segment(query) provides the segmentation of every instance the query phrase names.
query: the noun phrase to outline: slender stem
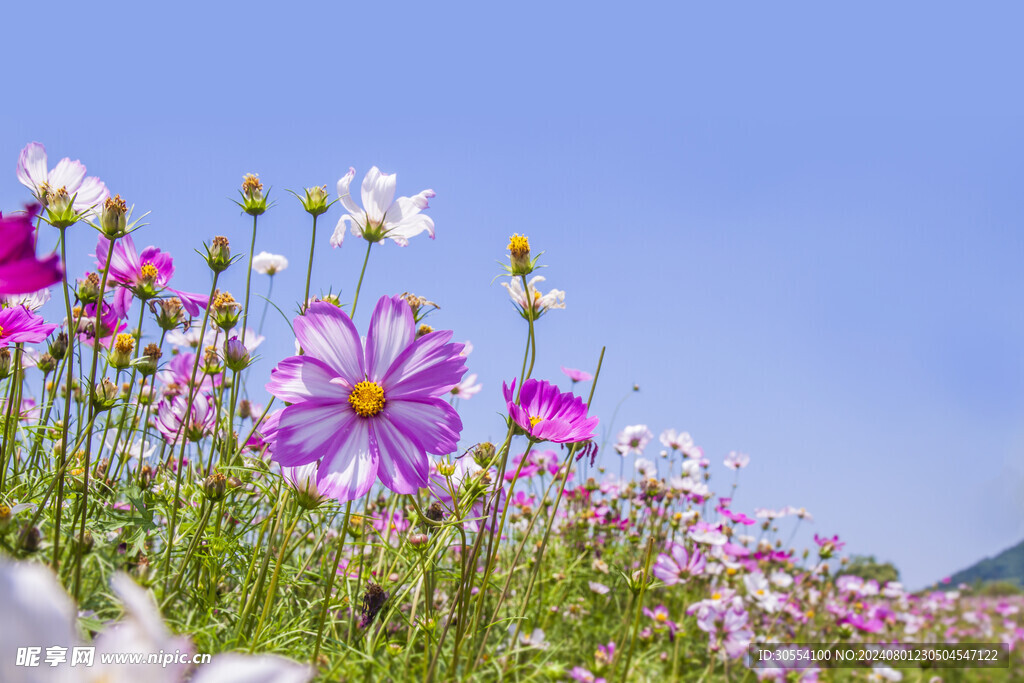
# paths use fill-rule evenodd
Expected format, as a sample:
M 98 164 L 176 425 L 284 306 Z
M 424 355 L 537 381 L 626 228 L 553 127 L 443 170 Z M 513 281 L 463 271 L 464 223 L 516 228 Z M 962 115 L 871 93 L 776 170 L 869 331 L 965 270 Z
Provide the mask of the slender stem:
M 248 269 L 246 279 L 246 285 L 244 305 L 241 341 L 244 345 L 248 323 L 248 314 L 253 257 L 254 253 L 256 234 L 258 215 L 253 215 L 253 222 L 252 235 L 249 253 Z M 202 352 L 201 343 L 200 347 L 197 351 L 197 354 Z
M 316 643 L 311 664 L 316 666 L 322 642 L 323 629 L 330 602 L 334 582 L 339 569 L 343 553 L 344 544 L 350 519 L 352 502 L 347 501 L 345 511 L 345 515 L 341 531 L 338 536 L 335 566 L 334 570 L 327 579 L 327 586 L 318 624 Z
M 364 259 L 358 282 L 354 296 L 350 313 L 350 318 L 354 318 L 357 303 L 370 252 L 373 244 L 372 242 L 368 242 L 367 250 Z
M 308 306 L 310 286 L 316 240 L 317 214 L 313 215 L 312 233 L 310 245 L 310 250 L 305 287 L 304 296 L 302 304 L 303 313 Z
M 65 401 L 61 431 L 60 474 L 57 484 L 58 488 L 54 506 L 55 526 L 53 541 L 53 568 L 56 573 L 59 569 L 61 526 L 64 496 L 64 477 L 63 473 L 66 468 L 68 452 L 68 435 L 70 424 L 70 410 L 71 410 L 74 343 L 77 333 L 77 321 L 72 314 L 67 274 L 66 243 L 66 228 L 59 229 L 60 237 L 61 262 L 65 265 L 65 276 L 62 280 L 68 330 L 67 348 L 65 352 L 66 380 Z M 55 378 L 58 388 L 62 379 L 59 375 Z
M 261 335 L 270 303 L 273 288 L 274 276 L 270 274 L 269 279 L 268 292 L 266 298 L 257 333 Z

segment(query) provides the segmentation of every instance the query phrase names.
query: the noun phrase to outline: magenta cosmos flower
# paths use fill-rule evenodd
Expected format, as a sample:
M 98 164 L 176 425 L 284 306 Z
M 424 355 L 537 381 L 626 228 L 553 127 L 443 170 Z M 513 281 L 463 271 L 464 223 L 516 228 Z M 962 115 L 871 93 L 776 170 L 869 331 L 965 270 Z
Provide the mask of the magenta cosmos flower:
M 115 242 L 113 251 L 110 256 L 110 269 L 108 281 L 121 286 L 114 295 L 114 310 L 122 317 L 128 312 L 135 294 L 148 299 L 157 297 L 164 291 L 168 291 L 179 299 L 190 316 L 198 316 L 200 309 L 208 304 L 206 296 L 179 291 L 168 286 L 169 281 L 174 272 L 173 257 L 154 246 L 148 246 L 139 254 L 130 235 L 126 235 Z M 102 269 L 106 265 L 110 243 L 109 239 L 100 234 L 96 249 L 97 268 Z
M 21 294 L 34 292 L 50 286 L 62 280 L 63 274 L 58 254 L 53 254 L 41 260 L 36 258 L 36 234 L 32 223 L 38 209 L 38 205 L 29 206 L 26 212 L 4 217 L 0 214 L 0 294 Z
M 539 441 L 552 441 L 558 443 L 574 443 L 591 439 L 599 421 L 597 417 L 587 417 L 587 407 L 581 399 L 569 392 L 562 393 L 556 386 L 547 382 L 530 379 L 523 383 L 518 405 L 514 402 L 516 379 L 510 387 L 503 383 L 503 391 L 509 412 L 514 421 L 532 438 Z
M 0 348 L 19 342 L 36 343 L 43 341 L 58 326 L 54 324 L 47 324 L 42 317 L 31 312 L 23 306 L 14 306 L 0 309 Z
M 454 409 L 440 397 L 461 380 L 466 368 L 462 344 L 450 343 L 451 331 L 431 332 L 417 339 L 415 322 L 409 304 L 399 297 L 381 297 L 374 310 L 364 345 L 349 316 L 327 302 L 315 302 L 293 322 L 296 336 L 304 354 L 282 360 L 273 371 L 266 390 L 289 405 L 282 412 L 272 448 L 274 459 L 291 468 L 321 459 L 317 484 L 320 492 L 344 502 L 364 496 L 377 479 L 394 492 L 409 495 L 428 485 L 429 461 L 426 453 L 445 454 L 455 451 L 463 423 Z

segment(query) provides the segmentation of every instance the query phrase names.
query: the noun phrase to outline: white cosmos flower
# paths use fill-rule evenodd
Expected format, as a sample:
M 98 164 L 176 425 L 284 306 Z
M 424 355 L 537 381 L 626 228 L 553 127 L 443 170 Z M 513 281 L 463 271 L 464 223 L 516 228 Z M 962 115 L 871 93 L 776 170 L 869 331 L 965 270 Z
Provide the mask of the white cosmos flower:
M 634 464 L 635 468 L 640 475 L 646 479 L 649 478 L 656 478 L 657 474 L 657 468 L 654 462 L 644 458 L 638 458 Z
M 434 190 L 427 189 L 412 197 L 401 197 L 394 199 L 396 184 L 396 175 L 382 173 L 375 165 L 366 174 L 361 187 L 362 209 L 351 197 L 350 186 L 355 174 L 355 168 L 350 168 L 348 173 L 338 181 L 337 188 L 340 202 L 349 213 L 340 218 L 331 239 L 331 246 L 338 247 L 343 243 L 346 225 L 350 225 L 352 234 L 372 242 L 381 242 L 388 237 L 400 246 L 407 246 L 409 238 L 425 231 L 434 239 L 434 223 L 431 218 L 419 212 L 429 207 L 428 200 L 435 196 Z
M 521 310 L 524 316 L 529 308 L 533 308 L 535 320 L 550 309 L 565 309 L 564 299 L 566 294 L 563 290 L 553 289 L 546 294 L 542 294 L 536 287 L 536 283 L 544 281 L 545 277 L 537 275 L 530 279 L 527 284 L 527 288 L 531 294 L 528 298 L 524 290 L 520 278 L 514 278 L 509 282 L 501 282 L 502 286 L 507 289 L 512 300 Z M 529 306 L 531 300 L 533 305 Z
M 33 312 L 37 311 L 46 303 L 51 299 L 51 291 L 49 287 L 32 293 L 4 295 L 0 297 L 0 301 L 11 306 L 21 305 Z
M 253 257 L 252 262 L 252 268 L 259 273 L 272 276 L 286 269 L 289 263 L 287 258 L 282 255 L 273 254 L 263 251 Z
M 626 427 L 623 431 L 619 433 L 615 447 L 618 453 L 623 456 L 633 453 L 637 455 L 642 455 L 644 449 L 653 437 L 653 435 L 646 425 L 640 424 Z
M 109 195 L 107 188 L 99 178 L 86 176 L 86 167 L 78 160 L 72 161 L 68 158 L 64 158 L 51 170 L 47 171 L 47 154 L 44 146 L 36 141 L 25 146 L 20 153 L 16 168 L 16 176 L 21 183 L 32 191 L 38 201 L 45 205 L 47 192 L 64 188 L 69 196 L 74 196 L 73 209 L 79 213 L 84 213 L 101 204 Z
M 477 381 L 478 373 L 468 374 L 459 384 L 453 386 L 448 392 L 455 397 L 463 399 L 468 399 L 482 390 L 482 385 Z

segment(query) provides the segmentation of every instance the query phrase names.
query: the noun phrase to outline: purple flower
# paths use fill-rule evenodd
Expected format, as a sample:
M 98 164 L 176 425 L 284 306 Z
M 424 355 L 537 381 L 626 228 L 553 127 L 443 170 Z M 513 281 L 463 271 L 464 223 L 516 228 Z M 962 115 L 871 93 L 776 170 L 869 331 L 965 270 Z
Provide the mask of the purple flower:
M 179 291 L 167 285 L 174 272 L 173 258 L 154 246 L 147 247 L 139 254 L 130 235 L 126 235 L 115 242 L 113 252 L 110 256 L 110 270 L 107 281 L 121 285 L 114 296 L 114 308 L 122 318 L 128 310 L 135 294 L 147 299 L 156 297 L 165 290 L 179 298 L 184 309 L 193 317 L 208 303 L 205 296 Z M 101 269 L 106 265 L 110 241 L 100 234 L 96 249 L 97 266 Z
M 702 553 L 695 549 L 692 553 L 688 553 L 685 547 L 680 544 L 671 544 L 670 555 L 660 554 L 656 560 L 653 570 L 654 575 L 666 585 L 674 585 L 684 581 L 690 577 L 704 573 L 706 561 Z
M 117 334 L 124 331 L 127 326 L 113 306 L 104 301 L 101 307 L 99 332 L 98 336 L 102 347 L 108 347 Z M 77 335 L 80 342 L 92 347 L 96 335 L 95 325 L 97 309 L 95 302 L 86 305 L 78 321 Z
M 174 444 L 183 436 L 183 422 L 187 411 L 191 412 L 188 428 L 184 435 L 187 440 L 195 442 L 212 432 L 216 416 L 216 406 L 207 394 L 197 394 L 190 405 L 187 401 L 187 396 L 179 395 L 170 400 L 162 401 L 159 406 L 156 423 L 158 429 L 164 437 L 167 443 Z
M 329 303 L 316 302 L 294 321 L 295 334 L 306 355 L 289 357 L 278 364 L 265 388 L 279 399 L 291 404 L 283 410 L 273 446 L 273 457 L 285 466 L 298 466 L 322 457 L 317 483 L 320 491 L 343 502 L 365 496 L 377 478 L 390 490 L 408 495 L 428 485 L 429 462 L 426 453 L 445 454 L 454 452 L 463 425 L 457 412 L 439 397 L 460 381 L 466 370 L 462 344 L 450 343 L 452 332 L 433 332 L 416 339 L 416 327 L 409 303 L 398 297 L 382 297 L 374 310 L 364 346 L 353 323 L 345 313 Z
M 34 205 L 27 208 L 26 212 L 6 217 L 0 216 L 0 294 L 21 294 L 30 293 L 50 286 L 62 280 L 63 272 L 58 254 L 53 254 L 42 260 L 37 259 L 35 231 L 32 222 L 39 207 Z
M 593 438 L 593 433 L 599 421 L 596 417 L 587 418 L 587 407 L 581 399 L 569 392 L 563 393 L 554 385 L 547 382 L 531 379 L 524 382 L 519 397 L 519 405 L 514 402 L 516 379 L 510 387 L 503 383 L 503 392 L 511 418 L 534 440 L 561 443 L 575 443 Z
M 58 326 L 54 324 L 46 324 L 42 317 L 31 312 L 23 306 L 15 306 L 13 307 L 0 309 L 0 348 L 6 347 L 11 343 L 25 342 L 30 343 L 37 343 L 42 341 Z
M 738 470 L 747 466 L 750 461 L 749 455 L 735 451 L 731 451 L 726 457 L 724 463 L 727 468 L 735 470 Z

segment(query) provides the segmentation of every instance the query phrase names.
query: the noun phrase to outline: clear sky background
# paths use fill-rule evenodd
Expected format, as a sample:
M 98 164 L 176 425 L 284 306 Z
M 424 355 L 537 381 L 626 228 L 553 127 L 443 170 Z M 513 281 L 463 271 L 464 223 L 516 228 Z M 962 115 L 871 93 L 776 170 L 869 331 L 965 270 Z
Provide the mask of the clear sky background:
M 152 222 L 134 238 L 175 255 L 177 287 L 205 292 L 210 276 L 193 250 L 216 234 L 227 235 L 236 251 L 246 249 L 251 221 L 231 203 L 244 173 L 256 171 L 280 203 L 261 218 L 257 249 L 286 254 L 292 265 L 275 280 L 274 299 L 289 312 L 302 295 L 310 218 L 284 189 L 334 183 L 351 167 L 397 172 L 400 196 L 433 187 L 437 240 L 419 236 L 406 248 L 375 246 L 355 323 L 363 330 L 378 296 L 410 290 L 442 304 L 429 322 L 475 344 L 470 364 L 485 390 L 462 405 L 465 444 L 502 436 L 500 384 L 518 373 L 526 328 L 494 278 L 511 232 L 526 233 L 545 264 L 546 285 L 567 291 L 565 309 L 539 321 L 536 375 L 562 381 L 559 365 L 591 369 L 608 346 L 593 409 L 606 423 L 625 394 L 611 434 L 631 423 L 690 431 L 712 461 L 712 488 L 726 494 L 732 476 L 720 464 L 730 450 L 749 452 L 735 507 L 805 506 L 817 519 L 807 530 L 842 536 L 851 551 L 894 561 L 915 589 L 1018 542 L 1024 535 L 1024 192 L 1024 100 L 1020 85 L 1022 10 L 1014 3 L 738 3 L 713 8 L 681 3 L 337 3 L 176 3 L 119 3 L 7 6 L 1 50 L 5 99 L 0 120 L 0 209 L 17 209 L 28 197 L 13 175 L 18 152 L 30 140 L 45 143 L 52 159 L 78 158 Z M 366 244 L 352 238 L 336 251 L 327 242 L 341 211 L 337 206 L 321 219 L 313 289 L 351 295 Z M 287 327 L 271 311 L 260 374 L 294 349 Z M 81 225 L 71 232 L 73 274 L 84 272 L 96 235 Z M 228 271 L 227 286 L 241 299 L 245 270 Z M 254 276 L 254 292 L 265 293 L 267 278 Z

